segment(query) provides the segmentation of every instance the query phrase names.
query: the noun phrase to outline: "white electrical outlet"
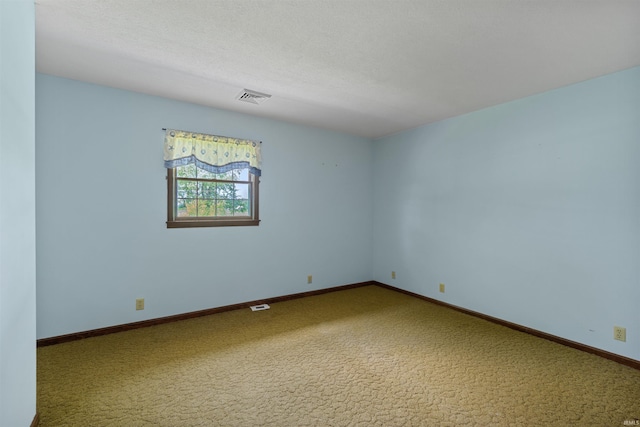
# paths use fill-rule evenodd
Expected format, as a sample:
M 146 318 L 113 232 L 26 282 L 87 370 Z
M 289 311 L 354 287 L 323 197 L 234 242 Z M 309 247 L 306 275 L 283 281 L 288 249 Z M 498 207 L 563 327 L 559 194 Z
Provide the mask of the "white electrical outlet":
M 614 339 L 619 341 L 626 342 L 626 328 L 617 326 L 614 326 Z

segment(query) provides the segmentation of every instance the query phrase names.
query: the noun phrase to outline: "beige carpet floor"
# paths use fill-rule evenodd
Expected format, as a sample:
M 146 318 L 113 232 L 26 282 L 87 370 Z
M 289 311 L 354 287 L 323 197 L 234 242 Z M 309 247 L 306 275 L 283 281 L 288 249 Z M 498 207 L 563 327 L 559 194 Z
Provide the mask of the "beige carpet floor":
M 625 421 L 640 418 L 640 371 L 616 363 L 377 286 L 365 287 L 273 304 L 271 310 L 255 312 L 246 309 L 46 347 L 38 348 L 38 406 L 41 427 L 60 426 L 284 426 L 623 426 Z

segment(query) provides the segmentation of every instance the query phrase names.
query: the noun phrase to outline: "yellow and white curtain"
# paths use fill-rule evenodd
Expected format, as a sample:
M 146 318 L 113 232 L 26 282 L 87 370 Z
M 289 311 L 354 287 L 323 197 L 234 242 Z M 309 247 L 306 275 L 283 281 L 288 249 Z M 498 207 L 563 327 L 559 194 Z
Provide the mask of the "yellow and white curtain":
M 199 167 L 214 173 L 222 173 L 231 170 L 249 168 L 249 172 L 257 176 L 261 176 L 261 143 L 255 141 L 169 129 L 167 128 L 164 141 L 164 163 L 166 168 L 172 168 L 193 163 Z

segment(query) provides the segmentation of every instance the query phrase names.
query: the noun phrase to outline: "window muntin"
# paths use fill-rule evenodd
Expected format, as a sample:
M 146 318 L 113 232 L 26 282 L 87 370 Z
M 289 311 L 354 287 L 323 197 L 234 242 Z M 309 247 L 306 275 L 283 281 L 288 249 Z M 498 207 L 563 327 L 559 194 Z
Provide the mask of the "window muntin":
M 194 163 L 167 169 L 168 191 L 168 217 L 167 228 L 254 225 L 259 225 L 258 206 L 258 193 L 259 177 L 249 172 L 249 168 L 234 169 L 219 173 L 214 173 L 201 168 Z

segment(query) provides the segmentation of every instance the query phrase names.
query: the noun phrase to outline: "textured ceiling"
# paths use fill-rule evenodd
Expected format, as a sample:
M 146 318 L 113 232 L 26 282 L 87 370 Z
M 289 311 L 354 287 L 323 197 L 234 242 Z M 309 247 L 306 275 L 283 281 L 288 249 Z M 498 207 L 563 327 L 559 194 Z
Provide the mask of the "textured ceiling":
M 36 0 L 36 65 L 39 72 L 216 107 L 375 138 L 624 69 L 640 65 L 640 1 L 598 0 L 335 0 Z M 273 95 L 259 106 L 235 100 L 244 88 Z

